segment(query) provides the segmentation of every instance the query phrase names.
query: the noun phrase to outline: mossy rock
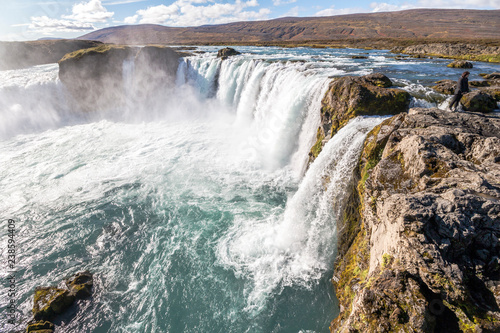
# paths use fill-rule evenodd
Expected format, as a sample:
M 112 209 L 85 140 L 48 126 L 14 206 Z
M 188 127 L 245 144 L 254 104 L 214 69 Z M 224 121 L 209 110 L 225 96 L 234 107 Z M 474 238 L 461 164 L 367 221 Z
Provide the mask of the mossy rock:
M 447 67 L 452 68 L 466 68 L 468 69 L 473 68 L 473 64 L 470 62 L 463 60 L 457 60 L 447 65 Z
M 85 298 L 91 296 L 93 283 L 93 278 L 92 274 L 88 271 L 84 271 L 76 274 L 72 277 L 65 281 L 66 285 L 70 291 L 70 295 L 74 295 L 77 299 Z
M 500 86 L 496 86 L 498 87 L 490 87 L 482 89 L 480 90 L 491 96 L 496 100 L 494 101 L 500 102 Z
M 474 91 L 464 95 L 462 99 L 462 103 L 465 111 L 471 111 L 476 112 L 487 113 L 492 112 L 497 106 L 495 99 L 489 94 L 482 91 Z
M 46 331 L 53 332 L 54 328 L 54 324 L 52 322 L 46 321 L 36 321 L 38 322 L 30 323 L 28 324 L 26 332 L 28 333 L 33 332 L 39 333 L 42 332 Z
M 494 79 L 492 80 L 499 79 L 500 81 L 500 73 L 490 73 L 492 74 L 480 73 L 482 74 L 478 74 L 485 79 L 491 80 Z
M 51 319 L 55 314 L 59 314 L 66 310 L 75 300 L 75 296 L 70 294 L 68 290 L 55 287 L 37 287 L 35 291 L 33 309 L 32 309 L 35 320 Z

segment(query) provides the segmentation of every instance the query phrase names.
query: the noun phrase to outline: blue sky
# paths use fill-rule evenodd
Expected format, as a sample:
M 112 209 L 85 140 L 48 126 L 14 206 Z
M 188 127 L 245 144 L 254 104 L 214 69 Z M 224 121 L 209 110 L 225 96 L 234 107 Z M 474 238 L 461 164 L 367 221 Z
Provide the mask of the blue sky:
M 218 24 L 239 21 L 272 19 L 287 16 L 323 16 L 401 10 L 415 8 L 458 8 L 481 9 L 500 9 L 500 0 L 364 0 L 360 1 L 340 0 L 319 0 L 312 2 L 308 0 L 145 0 L 83 0 L 79 1 L 65 0 L 0 0 L 0 40 L 8 41 L 17 40 L 33 40 L 44 37 L 62 37 L 66 38 L 77 37 L 93 30 L 111 26 L 130 24 L 150 23 L 171 26 L 197 26 L 205 24 Z

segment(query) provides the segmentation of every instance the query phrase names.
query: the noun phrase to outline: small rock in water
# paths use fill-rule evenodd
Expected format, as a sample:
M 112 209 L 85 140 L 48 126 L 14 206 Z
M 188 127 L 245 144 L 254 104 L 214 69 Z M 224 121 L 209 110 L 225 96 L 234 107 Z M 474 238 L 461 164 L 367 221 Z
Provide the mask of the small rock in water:
M 75 296 L 70 294 L 68 290 L 55 287 L 37 287 L 35 291 L 33 309 L 32 309 L 35 320 L 49 319 L 53 318 L 56 314 L 60 314 L 70 306 L 75 300 Z
M 241 54 L 241 53 L 232 48 L 226 47 L 226 48 L 219 50 L 217 56 L 218 58 L 222 58 L 222 60 L 224 60 L 228 58 L 230 56 L 238 55 Z
M 72 277 L 65 281 L 65 283 L 68 288 L 70 292 L 70 295 L 74 295 L 77 299 L 85 298 L 91 296 L 91 291 L 93 284 L 93 278 L 92 274 L 88 271 L 84 271 L 76 274 Z
M 473 64 L 470 62 L 462 60 L 457 60 L 447 65 L 447 67 L 454 68 L 473 68 Z

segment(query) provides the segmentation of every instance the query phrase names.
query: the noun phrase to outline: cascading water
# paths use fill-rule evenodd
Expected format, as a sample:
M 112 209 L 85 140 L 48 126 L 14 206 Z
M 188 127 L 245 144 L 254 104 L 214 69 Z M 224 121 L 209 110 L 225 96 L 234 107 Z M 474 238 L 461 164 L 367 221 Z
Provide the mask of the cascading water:
M 57 77 L 57 64 L 0 72 L 0 214 L 2 223 L 10 218 L 16 220 L 18 325 L 12 326 L 0 316 L 0 331 L 23 330 L 28 320 L 35 286 L 56 284 L 68 275 L 87 269 L 95 273 L 95 290 L 92 302 L 82 302 L 72 318 L 63 318 L 58 332 L 325 332 L 338 311 L 330 281 L 335 251 L 335 202 L 341 200 L 367 131 L 380 122 L 380 118 L 355 118 L 326 144 L 323 151 L 305 173 L 308 152 L 315 138 L 322 98 L 331 76 L 367 73 L 384 66 L 396 66 L 390 58 L 373 51 L 377 55 L 362 63 L 350 58 L 350 50 L 248 48 L 245 55 L 222 60 L 216 59 L 212 48 L 209 53 L 186 58 L 180 62 L 175 84 L 152 97 L 150 90 L 136 83 L 134 62 L 127 60 L 122 68 L 127 99 L 114 110 L 101 110 L 84 114 L 76 110 L 65 88 Z M 0 308 L 5 308 L 7 298 L 0 298 Z M 397 67 L 388 67 L 396 76 L 400 75 Z M 6 249 L 6 238 L 2 235 L 1 246 Z

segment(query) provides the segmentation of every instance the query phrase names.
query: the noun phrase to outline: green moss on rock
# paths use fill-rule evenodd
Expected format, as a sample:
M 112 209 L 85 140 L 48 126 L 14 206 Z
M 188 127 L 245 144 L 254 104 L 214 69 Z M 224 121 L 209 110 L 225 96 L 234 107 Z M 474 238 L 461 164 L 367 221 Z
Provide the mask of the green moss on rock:
M 28 333 L 33 332 L 41 333 L 39 332 L 41 331 L 48 331 L 52 332 L 54 328 L 54 324 L 48 321 L 36 321 L 38 322 L 30 323 L 28 324 L 26 332 Z
M 70 295 L 68 290 L 64 289 L 60 289 L 55 287 L 39 287 L 35 289 L 33 309 L 33 313 L 35 320 L 50 319 L 56 314 L 62 313 L 65 310 L 74 302 L 75 298 L 74 296 Z

